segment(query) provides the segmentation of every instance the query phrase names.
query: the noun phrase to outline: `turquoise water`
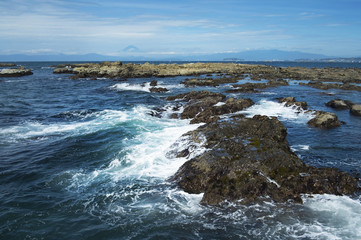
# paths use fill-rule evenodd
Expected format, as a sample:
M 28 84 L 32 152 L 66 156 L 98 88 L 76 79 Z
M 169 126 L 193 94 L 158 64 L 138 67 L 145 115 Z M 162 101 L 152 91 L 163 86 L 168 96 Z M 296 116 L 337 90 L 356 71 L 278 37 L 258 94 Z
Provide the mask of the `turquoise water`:
M 175 157 L 172 150 L 184 148 L 189 143 L 183 134 L 200 126 L 190 125 L 188 120 L 168 119 L 176 103 L 166 101 L 163 97 L 193 90 L 205 90 L 223 92 L 231 87 L 227 84 L 216 88 L 185 88 L 179 84 L 185 77 L 164 78 L 158 79 L 160 85 L 171 91 L 163 94 L 149 93 L 149 85 L 141 86 L 142 82 L 149 82 L 154 79 L 130 79 L 126 82 L 108 79 L 88 79 L 70 80 L 68 75 L 54 75 L 50 66 L 55 63 L 19 63 L 33 69 L 34 75 L 16 78 L 0 78 L 0 223 L 0 239 L 226 239 L 361 239 L 361 204 L 359 195 L 349 196 L 317 195 L 312 198 L 305 196 L 303 205 L 289 203 L 277 204 L 267 199 L 263 204 L 243 206 L 227 203 L 222 207 L 211 207 L 198 204 L 203 195 L 194 195 L 183 192 L 167 180 L 188 159 Z M 261 114 L 278 117 L 288 129 L 288 140 L 292 149 L 307 163 L 321 167 L 335 167 L 353 174 L 361 173 L 360 138 L 361 118 L 352 116 L 346 111 L 336 111 L 323 105 L 330 100 L 338 97 L 361 104 L 361 92 L 330 90 L 325 91 L 292 84 L 288 86 L 266 89 L 260 93 L 228 95 L 235 97 L 250 98 L 257 104 L 242 113 L 248 115 Z M 309 128 L 306 123 L 313 115 L 308 112 L 298 112 L 275 102 L 276 97 L 295 96 L 298 101 L 306 101 L 311 109 L 335 112 L 346 124 L 337 129 L 323 130 Z M 151 115 L 158 107 L 166 110 L 157 117 Z M 195 154 L 206 150 L 199 145 Z M 312 68 L 318 65 L 309 63 Z

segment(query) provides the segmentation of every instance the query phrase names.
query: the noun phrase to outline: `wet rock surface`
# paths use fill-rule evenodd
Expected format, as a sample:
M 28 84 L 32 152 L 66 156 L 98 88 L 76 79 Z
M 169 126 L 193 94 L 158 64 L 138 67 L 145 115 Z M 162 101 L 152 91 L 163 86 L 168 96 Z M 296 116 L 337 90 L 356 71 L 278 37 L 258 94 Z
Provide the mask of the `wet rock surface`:
M 350 113 L 353 115 L 357 116 L 361 116 L 361 104 L 356 104 L 352 106 L 350 110 Z
M 304 193 L 317 194 L 327 193 L 340 195 L 353 193 L 357 188 L 357 180 L 349 175 L 332 168 L 320 169 L 304 164 L 290 149 L 286 139 L 287 131 L 283 124 L 275 118 L 271 118 L 264 116 L 257 115 L 252 118 L 245 118 L 241 116 L 235 116 L 226 121 L 216 121 L 200 127 L 186 135 L 195 143 L 204 142 L 203 146 L 209 150 L 187 161 L 170 180 L 175 181 L 181 189 L 189 193 L 204 193 L 202 203 L 216 205 L 224 201 L 239 201 L 243 204 L 253 203 L 267 196 L 277 202 L 284 202 L 291 199 L 297 202 L 302 202 L 300 195 Z M 188 156 L 192 149 L 185 149 L 178 155 L 183 157 Z
M 334 113 L 327 112 L 321 111 L 316 111 L 315 115 L 317 115 L 314 118 L 309 121 L 308 120 L 308 125 L 312 127 L 327 129 L 335 128 L 341 126 L 341 122 L 338 119 L 337 115 Z
M 0 72 L 0 77 L 17 77 L 29 75 L 32 75 L 33 73 L 31 69 L 27 69 L 23 67 L 18 67 L 20 68 L 16 68 L 2 69 Z
M 336 99 L 332 100 L 326 103 L 326 106 L 337 109 L 342 110 L 349 109 L 354 105 L 351 101 L 339 99 Z
M 361 91 L 361 86 L 350 84 L 352 83 L 346 82 L 341 84 L 337 83 L 324 83 L 316 81 L 312 81 L 308 83 L 300 83 L 300 85 L 308 86 L 311 87 L 323 90 L 335 89 L 348 90 L 357 91 Z M 358 81 L 359 80 L 355 81 L 358 82 Z
M 221 115 L 238 112 L 253 105 L 255 103 L 250 99 L 238 99 L 230 98 L 223 102 L 221 102 L 225 100 L 226 96 L 222 94 L 205 91 L 195 92 L 197 91 L 192 91 L 192 92 L 175 96 L 168 97 L 168 100 L 173 100 L 180 99 L 187 102 L 185 105 L 184 110 L 180 116 L 183 119 L 192 119 L 190 123 L 192 124 L 197 123 L 208 123 L 219 120 Z

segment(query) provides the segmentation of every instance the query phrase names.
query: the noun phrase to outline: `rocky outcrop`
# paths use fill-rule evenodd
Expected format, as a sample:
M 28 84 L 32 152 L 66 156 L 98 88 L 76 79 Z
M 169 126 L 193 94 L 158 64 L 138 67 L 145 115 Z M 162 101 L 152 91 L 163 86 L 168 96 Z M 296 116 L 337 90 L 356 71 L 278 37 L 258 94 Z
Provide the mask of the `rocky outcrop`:
M 356 104 L 352 106 L 350 110 L 350 113 L 353 115 L 357 116 L 361 116 L 361 104 Z
M 182 82 L 185 86 L 185 87 L 204 86 L 210 86 L 214 87 L 219 86 L 219 84 L 231 83 L 235 83 L 238 82 L 239 78 L 236 76 L 231 76 L 233 77 L 215 78 L 209 78 L 211 77 L 200 79 L 202 78 L 197 78 L 187 79 L 186 78 L 184 82 Z
M 361 86 L 351 84 L 350 82 L 346 82 L 341 84 L 337 83 L 324 83 L 317 81 L 311 81 L 308 83 L 299 83 L 299 84 L 323 90 L 336 89 L 346 90 L 361 91 Z M 359 82 L 358 78 L 355 82 Z
M 16 68 L 2 69 L 0 72 L 0 77 L 17 77 L 22 76 L 31 75 L 34 73 L 30 70 L 32 69 L 27 69 L 23 67 L 18 67 L 20 68 Z
M 273 87 L 282 86 L 286 86 L 290 84 L 287 81 L 278 79 L 276 80 L 270 80 L 266 83 L 250 83 L 238 84 L 232 85 L 233 88 L 226 91 L 228 93 L 242 93 L 246 92 L 251 93 L 259 92 L 258 88 L 259 89 L 263 89 Z
M 73 69 L 70 67 L 63 67 L 61 68 L 57 68 L 53 70 L 53 73 L 56 74 L 71 74 L 73 73 Z
M 217 105 L 217 104 L 209 107 L 205 109 L 201 112 L 196 115 L 191 121 L 190 123 L 192 124 L 197 123 L 209 123 L 215 121 L 219 119 L 221 115 L 233 113 L 235 113 L 242 110 L 247 108 L 253 105 L 255 103 L 250 99 L 240 99 L 228 98 L 224 103 Z
M 176 182 L 180 188 L 189 193 L 203 193 L 202 204 L 217 205 L 225 201 L 240 202 L 244 204 L 253 203 L 267 197 L 277 202 L 284 202 L 291 199 L 297 202 L 302 202 L 300 195 L 305 193 L 314 194 L 321 194 L 326 193 L 340 195 L 353 193 L 357 188 L 357 180 L 349 175 L 330 168 L 320 169 L 304 164 L 290 149 L 286 139 L 287 131 L 283 124 L 275 118 L 257 115 L 250 119 L 236 116 L 227 121 L 216 121 L 200 127 L 196 130 L 185 134 L 195 143 L 202 143 L 208 150 L 184 163 L 177 172 L 170 180 Z M 179 156 L 186 157 L 192 152 L 191 148 L 180 151 Z
M 121 62 L 106 62 L 102 63 L 65 64 L 56 67 L 63 68 L 70 67 L 75 75 L 74 78 L 95 78 L 99 77 L 116 78 L 156 77 L 185 76 L 194 76 L 214 74 L 228 75 L 228 77 L 211 80 L 218 84 L 224 81 L 234 81 L 240 79 L 240 76 L 248 75 L 253 80 L 268 79 L 266 80 L 276 81 L 278 87 L 282 80 L 285 85 L 285 79 L 304 80 L 314 80 L 319 82 L 324 81 L 333 81 L 344 82 L 350 85 L 350 83 L 361 83 L 361 69 L 357 68 L 352 69 L 334 68 L 314 68 L 288 67 L 286 68 L 282 67 L 278 68 L 270 66 L 260 65 L 239 64 L 229 63 L 198 63 L 176 64 L 151 64 L 147 63 L 143 64 L 124 64 Z M 60 73 L 60 70 L 55 69 L 54 71 Z M 356 86 L 354 84 L 349 87 Z M 202 81 L 197 81 L 203 84 Z M 196 80 L 192 82 L 195 84 Z
M 297 107 L 295 108 L 306 110 L 308 105 L 307 106 L 307 102 L 300 102 L 296 101 L 295 97 L 286 97 L 284 98 L 277 98 L 278 102 L 281 103 L 285 103 L 285 106 L 289 107 L 292 106 Z
M 163 93 L 169 91 L 167 88 L 161 87 L 153 87 L 149 89 L 151 93 L 152 92 L 159 93 Z
M 224 102 L 221 102 L 226 98 L 224 94 L 210 92 L 206 91 L 201 91 L 199 92 L 193 91 L 188 93 L 175 96 L 168 97 L 168 100 L 174 100 L 179 99 L 187 102 L 184 107 L 184 109 L 180 116 L 183 119 L 193 119 L 189 122 L 192 124 L 197 123 L 207 123 L 219 120 L 219 116 L 225 114 L 234 113 L 240 111 L 253 105 L 255 103 L 250 99 L 237 99 L 231 98 Z
M 337 115 L 333 113 L 321 111 L 316 111 L 315 116 L 314 118 L 308 121 L 308 125 L 312 127 L 327 129 L 333 128 L 341 126 L 341 122 L 338 119 Z
M 0 67 L 15 67 L 16 65 L 17 64 L 11 63 L 0 63 Z
M 332 100 L 326 103 L 326 106 L 340 110 L 350 109 L 352 106 L 353 105 L 354 105 L 351 101 L 339 99 L 335 99 L 333 100 Z
M 234 88 L 227 90 L 226 89 L 226 93 L 252 93 L 259 92 L 258 88 L 259 89 L 263 89 L 267 87 L 267 84 L 265 83 L 246 83 L 244 84 L 235 84 L 231 86 Z

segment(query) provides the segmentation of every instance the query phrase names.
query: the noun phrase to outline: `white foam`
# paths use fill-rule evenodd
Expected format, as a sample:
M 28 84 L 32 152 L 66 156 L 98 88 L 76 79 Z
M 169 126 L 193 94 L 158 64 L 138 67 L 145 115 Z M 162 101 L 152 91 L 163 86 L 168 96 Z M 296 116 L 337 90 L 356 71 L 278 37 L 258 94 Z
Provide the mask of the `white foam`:
M 212 106 L 221 106 L 227 104 L 224 102 L 219 102 L 216 104 Z
M 247 109 L 240 112 L 240 113 L 244 114 L 248 117 L 252 117 L 256 115 L 265 115 L 271 117 L 276 117 L 283 121 L 291 121 L 297 123 L 306 123 L 314 117 L 312 113 L 297 109 L 292 106 L 288 107 L 285 106 L 285 103 L 279 103 L 263 99 L 254 105 Z
M 123 140 L 123 145 L 128 146 L 120 150 L 119 157 L 110 160 L 108 165 L 101 169 L 98 169 L 88 173 L 85 173 L 81 170 L 73 175 L 71 189 L 80 189 L 105 180 L 114 183 L 125 180 L 155 181 L 163 181 L 175 173 L 178 169 L 187 159 L 174 156 L 167 154 L 172 148 L 174 143 L 186 132 L 193 130 L 199 126 L 198 124 L 190 125 L 188 120 L 159 119 L 147 115 L 143 116 L 138 116 L 138 125 L 133 126 L 138 133 L 135 138 Z
M 304 205 L 312 210 L 315 214 L 317 218 L 313 226 L 307 226 L 310 237 L 325 237 L 325 239 L 361 239 L 361 204 L 360 199 L 353 199 L 347 196 L 338 196 L 327 194 L 322 195 L 313 195 L 310 199 L 307 195 L 303 196 Z
M 299 151 L 307 151 L 311 148 L 310 147 L 309 145 L 294 145 L 290 147 L 292 151 L 296 152 Z
M 150 83 L 138 84 L 120 83 L 119 83 L 114 85 L 110 87 L 112 88 L 121 91 L 139 91 L 150 92 L 150 87 L 151 89 Z

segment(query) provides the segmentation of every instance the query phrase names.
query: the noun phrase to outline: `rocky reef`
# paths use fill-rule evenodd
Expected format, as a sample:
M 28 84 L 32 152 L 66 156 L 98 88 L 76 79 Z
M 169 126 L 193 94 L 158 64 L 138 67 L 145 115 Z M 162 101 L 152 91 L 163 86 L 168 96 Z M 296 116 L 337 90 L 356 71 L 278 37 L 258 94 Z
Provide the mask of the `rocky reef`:
M 301 194 L 321 194 L 326 193 L 339 195 L 346 194 L 351 194 L 357 190 L 357 180 L 349 175 L 332 168 L 316 168 L 305 164 L 291 151 L 286 139 L 287 130 L 278 119 L 257 115 L 252 118 L 245 118 L 241 116 L 234 116 L 224 121 L 214 121 L 186 134 L 194 143 L 202 143 L 207 151 L 187 161 L 170 180 L 176 182 L 180 188 L 189 193 L 203 193 L 202 204 L 217 205 L 224 201 L 239 202 L 243 204 L 254 203 L 267 197 L 277 202 L 292 200 L 298 203 L 302 203 Z M 184 157 L 191 152 L 191 148 L 181 151 L 180 156 Z
M 291 79 L 298 80 L 312 80 L 316 82 L 328 81 L 329 82 L 343 82 L 344 84 L 355 83 L 361 83 L 361 69 L 357 68 L 352 69 L 332 68 L 312 68 L 290 67 L 277 67 L 262 65 L 236 64 L 234 63 L 197 63 L 175 64 L 135 64 L 131 63 L 125 64 L 121 62 L 105 62 L 101 63 L 66 64 L 55 66 L 54 73 L 70 73 L 74 74 L 73 78 L 95 78 L 99 77 L 118 78 L 156 77 L 183 76 L 198 76 L 204 74 L 215 74 L 222 77 L 216 77 L 210 76 L 205 79 L 189 79 L 183 83 L 187 86 L 192 86 L 197 85 L 206 86 L 216 86 L 217 84 L 235 82 L 239 79 L 249 77 L 253 80 L 262 80 L 260 79 L 277 80 Z
M 30 70 L 32 69 L 27 69 L 23 67 L 18 67 L 20 68 L 10 68 L 2 69 L 0 72 L 0 77 L 17 77 L 22 76 L 31 75 L 34 73 Z
M 0 67 L 14 67 L 17 65 L 13 63 L 6 63 L 2 62 L 4 63 L 0 63 Z

